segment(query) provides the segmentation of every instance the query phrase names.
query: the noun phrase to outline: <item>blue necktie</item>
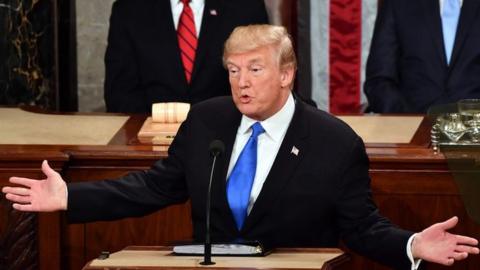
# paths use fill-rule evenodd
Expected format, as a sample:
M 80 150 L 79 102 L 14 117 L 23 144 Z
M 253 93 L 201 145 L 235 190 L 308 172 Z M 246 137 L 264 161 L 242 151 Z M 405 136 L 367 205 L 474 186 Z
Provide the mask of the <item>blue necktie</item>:
M 257 161 L 257 137 L 265 131 L 259 122 L 252 125 L 252 134 L 240 154 L 228 180 L 227 187 L 227 198 L 239 231 L 242 227 L 247 214 L 248 204 L 251 190 L 255 176 Z
M 447 64 L 450 64 L 451 56 L 454 44 L 457 29 L 458 21 L 460 14 L 460 5 L 459 0 L 444 0 L 443 6 L 442 17 L 441 15 L 445 52 L 446 54 Z

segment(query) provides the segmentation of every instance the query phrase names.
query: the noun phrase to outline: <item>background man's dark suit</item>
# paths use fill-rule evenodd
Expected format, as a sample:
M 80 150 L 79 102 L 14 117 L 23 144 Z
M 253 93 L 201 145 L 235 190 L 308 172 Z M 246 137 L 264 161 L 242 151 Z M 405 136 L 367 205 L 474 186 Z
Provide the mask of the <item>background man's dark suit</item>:
M 230 95 L 230 88 L 227 74 L 222 65 L 223 44 L 235 26 L 259 23 L 269 23 L 263 0 L 205 0 L 205 5 L 191 84 L 187 84 L 181 60 L 170 4 L 169 0 L 117 0 L 113 5 L 109 31 L 108 44 L 105 59 L 106 70 L 105 85 L 105 100 L 108 112 L 149 112 L 153 102 L 168 102 L 173 101 L 195 103 L 215 96 Z
M 217 240 L 231 240 L 239 238 L 259 240 L 270 247 L 337 246 L 340 237 L 353 249 L 367 256 L 402 269 L 409 269 L 410 265 L 404 248 L 411 233 L 394 227 L 380 215 L 371 199 L 368 171 L 368 160 L 362 140 L 343 122 L 302 102 L 297 100 L 295 114 L 262 190 L 245 222 L 243 229 L 238 232 L 226 198 L 226 176 L 233 145 L 241 117 L 230 96 L 212 99 L 194 106 L 170 147 L 168 158 L 157 162 L 150 170 L 130 174 L 120 180 L 89 183 L 69 184 L 68 213 L 71 222 L 86 222 L 98 220 L 111 220 L 129 216 L 145 215 L 168 205 L 191 200 L 195 240 L 202 240 L 205 230 L 205 200 L 212 159 L 208 150 L 210 142 L 215 139 L 221 139 L 226 145 L 226 152 L 218 161 L 212 191 L 212 239 Z M 299 149 L 298 156 L 292 153 L 293 146 Z
M 375 112 L 426 112 L 430 105 L 450 103 L 466 98 L 480 98 L 480 0 L 463 0 L 450 66 L 447 65 L 445 54 L 439 5 L 439 0 L 384 0 L 378 15 L 367 66 L 367 77 L 364 89 L 368 99 L 370 109 Z

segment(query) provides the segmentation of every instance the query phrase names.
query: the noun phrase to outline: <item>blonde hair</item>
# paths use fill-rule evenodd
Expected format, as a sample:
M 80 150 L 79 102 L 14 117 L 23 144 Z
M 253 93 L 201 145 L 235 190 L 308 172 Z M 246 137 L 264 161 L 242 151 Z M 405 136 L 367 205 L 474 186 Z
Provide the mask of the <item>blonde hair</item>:
M 295 53 L 293 49 L 292 40 L 285 27 L 263 24 L 261 25 L 256 25 L 240 26 L 235 28 L 225 43 L 223 57 L 223 62 L 224 66 L 228 57 L 233 54 L 243 53 L 257 49 L 264 46 L 272 46 L 275 48 L 275 52 L 278 62 L 280 68 L 292 67 L 296 71 L 297 63 Z

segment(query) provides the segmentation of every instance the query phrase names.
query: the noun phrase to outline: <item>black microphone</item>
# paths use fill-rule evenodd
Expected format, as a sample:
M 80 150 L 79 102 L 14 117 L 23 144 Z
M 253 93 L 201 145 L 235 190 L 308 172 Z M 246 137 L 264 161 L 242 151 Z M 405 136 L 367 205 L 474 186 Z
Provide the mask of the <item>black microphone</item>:
M 216 157 L 222 154 L 225 150 L 225 146 L 223 142 L 219 140 L 213 140 L 210 144 L 209 148 L 209 152 L 215 157 Z
M 199 264 L 204 265 L 212 265 L 216 263 L 211 261 L 211 250 L 210 227 L 211 205 L 211 190 L 213 175 L 217 157 L 221 155 L 225 150 L 225 146 L 223 142 L 219 140 L 213 140 L 209 146 L 209 151 L 213 157 L 212 165 L 209 182 L 207 193 L 206 210 L 206 231 L 204 247 L 204 261 Z

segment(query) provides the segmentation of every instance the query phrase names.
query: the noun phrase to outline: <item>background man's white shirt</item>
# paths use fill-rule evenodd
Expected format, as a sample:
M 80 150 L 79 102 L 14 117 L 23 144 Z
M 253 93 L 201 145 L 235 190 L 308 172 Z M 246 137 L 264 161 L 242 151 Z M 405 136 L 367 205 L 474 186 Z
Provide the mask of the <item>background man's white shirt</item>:
M 205 4 L 205 0 L 191 0 L 190 5 L 191 8 L 193 12 L 197 37 L 199 37 L 203 15 L 204 8 Z M 183 3 L 179 0 L 170 0 L 173 18 L 175 29 L 179 28 L 178 27 L 179 19 L 183 9 Z

